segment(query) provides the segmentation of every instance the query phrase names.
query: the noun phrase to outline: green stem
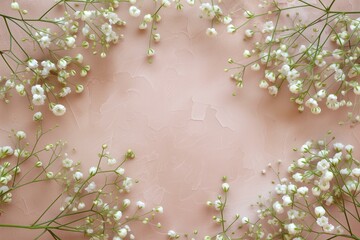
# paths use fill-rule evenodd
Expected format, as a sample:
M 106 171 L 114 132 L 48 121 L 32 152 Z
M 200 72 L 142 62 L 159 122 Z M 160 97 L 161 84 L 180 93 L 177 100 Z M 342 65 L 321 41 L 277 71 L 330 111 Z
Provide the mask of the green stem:
M 306 6 L 314 8 L 321 11 L 325 11 L 327 10 L 318 7 L 307 2 L 303 0 L 299 0 L 299 2 L 300 2 L 306 5 Z
M 59 4 L 64 2 L 64 0 L 60 1 L 59 1 L 56 3 L 51 7 L 41 16 L 40 16 L 38 20 L 40 21 L 41 20 L 53 9 L 58 5 L 59 5 Z
M 51 210 L 51 208 L 63 194 L 61 194 L 63 193 L 59 194 L 57 198 L 48 206 L 45 210 L 35 221 L 31 226 L 36 226 L 36 225 L 40 220 L 46 213 L 50 208 Z
M 49 226 L 33 225 L 35 226 L 29 225 L 25 225 L 7 224 L 0 224 L 0 228 L 11 228 L 22 229 L 35 230 L 44 229 L 49 231 L 50 230 L 58 230 L 70 232 L 82 232 L 82 230 L 70 229 L 66 229 L 56 226 Z

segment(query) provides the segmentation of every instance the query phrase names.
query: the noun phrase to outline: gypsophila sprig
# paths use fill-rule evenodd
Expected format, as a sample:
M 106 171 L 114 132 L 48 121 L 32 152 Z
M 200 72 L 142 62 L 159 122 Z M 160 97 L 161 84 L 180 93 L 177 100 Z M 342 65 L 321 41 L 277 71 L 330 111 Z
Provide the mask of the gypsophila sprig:
M 143 13 L 141 8 L 141 4 L 137 4 L 137 1 L 129 1 L 133 5 L 129 7 L 129 12 L 130 16 L 140 19 L 139 28 L 142 31 L 149 29 L 149 38 L 147 54 L 151 63 L 152 57 L 157 53 L 154 47 L 154 43 L 158 43 L 161 39 L 161 35 L 158 29 L 158 24 L 162 21 L 162 17 L 160 12 L 169 7 L 174 6 L 177 10 L 181 11 L 187 6 L 193 7 L 195 6 L 199 8 L 200 14 L 200 18 L 206 19 L 210 22 L 210 26 L 206 28 L 205 33 L 209 36 L 216 36 L 218 33 L 216 29 L 217 25 L 220 24 L 226 25 L 228 29 L 233 25 L 231 25 L 232 19 L 230 14 L 224 14 L 220 6 L 221 2 L 220 0 L 216 2 L 214 1 L 177 0 L 163 0 L 159 1 L 155 0 L 157 1 L 153 1 L 154 7 L 154 12 L 147 12 Z
M 196 1 L 199 5 L 200 17 L 208 21 L 210 26 L 206 28 L 205 32 L 209 37 L 213 37 L 218 35 L 218 33 L 217 28 L 222 25 L 226 26 L 228 32 L 231 33 L 235 33 L 237 29 L 236 29 L 232 23 L 233 19 L 232 18 L 232 13 L 225 13 L 222 8 L 222 2 L 223 1 L 220 0 L 216 1 Z M 196 2 L 195 0 L 187 0 L 187 4 L 191 6 L 195 6 Z
M 66 109 L 61 100 L 70 94 L 83 92 L 85 84 L 84 80 L 91 69 L 90 65 L 84 63 L 84 57 L 78 49 L 86 49 L 93 54 L 99 54 L 103 59 L 111 46 L 117 43 L 122 36 L 119 32 L 120 27 L 126 24 L 115 11 L 119 4 L 118 0 L 102 1 L 82 1 L 60 0 L 54 3 L 49 1 L 47 9 L 39 16 L 28 17 L 28 11 L 22 7 L 20 3 L 13 1 L 9 1 L 9 9 L 4 8 L 0 13 L 4 36 L 8 36 L 9 42 L 8 48 L 0 49 L 0 57 L 8 72 L 2 72 L 0 79 L 0 98 L 9 103 L 14 89 L 18 95 L 28 98 L 30 109 L 47 104 L 54 115 L 61 116 L 66 113 Z
M 288 166 L 288 177 L 281 177 L 278 169 L 274 169 L 270 163 L 268 167 L 276 173 L 277 182 L 273 182 L 274 188 L 269 197 L 260 196 L 255 206 L 257 217 L 253 219 L 237 214 L 232 218 L 225 217 L 228 200 L 228 194 L 233 190 L 228 183 L 224 182 L 221 186 L 222 192 L 215 201 L 210 201 L 206 203 L 215 213 L 213 220 L 219 227 L 218 233 L 212 234 L 199 238 L 195 236 L 190 239 L 218 240 L 245 239 L 291 239 L 295 240 L 316 239 L 360 239 L 358 228 L 360 221 L 359 197 L 360 189 L 359 181 L 360 175 L 360 163 L 357 159 L 353 145 L 336 142 L 334 137 L 329 132 L 325 140 L 310 140 L 306 142 L 298 149 L 294 149 L 298 154 L 298 158 Z
M 63 188 L 48 206 L 44 207 L 28 225 L 8 224 L 1 220 L 0 228 L 11 228 L 41 231 L 36 239 L 41 239 L 51 237 L 59 240 L 64 233 L 72 232 L 74 238 L 84 236 L 88 239 L 96 240 L 109 239 L 135 239 L 135 234 L 130 227 L 134 224 L 152 224 L 156 214 L 163 213 L 163 208 L 159 206 L 149 209 L 142 200 L 136 200 L 127 195 L 133 188 L 137 181 L 129 176 L 125 171 L 125 163 L 135 158 L 135 153 L 129 149 L 121 158 L 114 158 L 108 151 L 108 146 L 104 144 L 96 162 L 87 171 L 82 169 L 81 164 L 63 151 L 65 143 L 61 141 L 40 146 L 41 140 L 46 133 L 40 127 L 37 132 L 34 146 L 27 142 L 27 134 L 23 131 L 12 131 L 15 141 L 13 146 L 0 146 L 0 209 L 2 213 L 1 218 L 11 213 L 11 206 L 4 209 L 4 204 L 10 204 L 13 198 L 18 198 L 20 189 L 26 186 L 33 186 L 41 184 L 42 188 L 52 188 L 60 184 Z M 21 197 L 26 199 L 26 195 Z M 130 207 L 134 203 L 135 207 Z
M 266 239 L 313 239 L 325 237 L 327 239 L 340 237 L 346 239 L 359 239 L 358 232 L 354 231 L 360 220 L 359 209 L 359 177 L 357 174 L 360 164 L 354 154 L 354 146 L 338 142 L 329 134 L 326 140 L 309 140 L 298 149 L 294 149 L 299 153 L 299 156 L 288 168 L 289 177 L 282 178 L 277 174 L 279 180 L 274 189 L 273 195 L 268 199 L 261 197 L 257 203 L 259 220 L 251 224 L 247 230 L 246 236 L 254 236 L 260 232 Z
M 160 14 L 164 9 L 169 8 L 173 6 L 180 11 L 184 9 L 184 5 L 182 0 L 163 0 L 157 1 L 157 0 L 153 2 L 154 6 L 153 7 L 154 10 L 151 12 L 142 12 L 141 7 L 142 4 L 137 5 L 137 1 L 130 1 L 131 5 L 129 8 L 129 13 L 132 17 L 140 19 L 138 27 L 140 31 L 144 31 L 149 30 L 149 34 L 148 47 L 146 53 L 150 63 L 152 61 L 152 57 L 156 55 L 156 51 L 153 44 L 159 43 L 161 39 L 161 35 L 158 29 L 158 25 L 162 20 L 162 15 Z
M 229 63 L 233 66 L 225 71 L 234 70 L 232 77 L 238 86 L 242 87 L 247 71 L 260 71 L 259 87 L 266 90 L 271 96 L 276 96 L 281 89 L 286 89 L 292 93 L 291 101 L 295 103 L 300 112 L 308 109 L 314 114 L 320 114 L 324 109 L 337 110 L 344 107 L 348 108 L 349 120 L 357 123 L 360 119 L 358 106 L 359 84 L 359 36 L 360 30 L 359 19 L 355 11 L 338 10 L 335 6 L 337 1 L 318 1 L 298 0 L 283 2 L 276 1 L 260 0 L 258 12 L 244 11 L 243 22 L 233 28 L 235 29 L 245 26 L 249 29 L 243 31 L 245 41 L 253 44 L 252 49 L 245 49 L 242 57 L 253 59 L 245 64 L 230 58 Z M 313 12 L 305 16 L 306 12 Z
M 43 147 L 39 147 L 39 140 L 47 133 L 52 130 L 45 132 L 44 133 L 40 127 L 36 133 L 35 144 L 32 146 L 28 144 L 27 134 L 23 131 L 12 131 L 10 136 L 14 139 L 15 143 L 11 146 L 0 146 L 0 157 L 1 161 L 0 170 L 0 211 L 4 204 L 11 203 L 13 196 L 16 196 L 15 191 L 32 183 L 36 184 L 37 183 L 49 181 L 50 179 L 47 175 L 50 166 L 59 160 L 59 155 L 63 148 L 65 143 L 61 141 L 49 144 Z M 43 155 L 49 155 L 48 160 L 44 161 Z
M 228 201 L 228 195 L 231 189 L 230 185 L 227 181 L 227 177 L 225 175 L 222 180 L 223 182 L 221 185 L 221 194 L 219 194 L 215 200 L 206 202 L 207 207 L 214 213 L 215 213 L 212 218 L 212 223 L 218 226 L 219 232 L 215 234 L 211 235 L 199 236 L 200 235 L 198 231 L 194 230 L 192 234 L 184 234 L 182 235 L 184 238 L 193 240 L 197 239 L 212 240 L 219 240 L 240 239 L 235 236 L 234 228 L 238 227 L 249 223 L 249 219 L 245 216 L 240 217 L 240 214 L 236 214 L 230 218 L 226 216 L 226 209 Z M 182 236 L 172 229 L 167 232 L 170 239 L 177 239 Z

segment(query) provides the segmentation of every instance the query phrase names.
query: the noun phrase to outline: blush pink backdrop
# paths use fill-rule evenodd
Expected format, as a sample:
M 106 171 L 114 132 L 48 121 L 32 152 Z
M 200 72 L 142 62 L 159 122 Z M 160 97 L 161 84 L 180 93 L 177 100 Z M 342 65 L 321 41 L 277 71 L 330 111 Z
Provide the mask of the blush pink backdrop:
M 184 13 L 179 13 L 174 9 L 164 11 L 158 28 L 162 38 L 161 42 L 153 46 L 157 52 L 152 64 L 148 63 L 145 56 L 148 40 L 147 33 L 141 33 L 135 28 L 138 23 L 123 13 L 129 24 L 124 31 L 125 39 L 112 49 L 106 58 L 91 57 L 86 60 L 92 67 L 91 73 L 85 82 L 86 88 L 83 94 L 71 97 L 65 102 L 68 112 L 64 117 L 58 118 L 46 113 L 44 124 L 46 128 L 61 125 L 49 138 L 67 140 L 74 159 L 81 160 L 86 168 L 95 163 L 102 144 L 107 143 L 113 156 L 121 156 L 127 148 L 132 148 L 137 154 L 136 160 L 128 163 L 128 174 L 141 181 L 134 189 L 134 195 L 146 202 L 148 206 L 163 205 L 166 211 L 158 220 L 163 224 L 163 229 L 146 226 L 138 227 L 136 237 L 141 240 L 164 239 L 168 229 L 176 229 L 180 234 L 198 229 L 201 235 L 215 232 L 211 218 L 214 213 L 206 208 L 204 203 L 208 200 L 214 200 L 220 191 L 221 177 L 227 175 L 231 186 L 229 216 L 238 213 L 252 217 L 254 213 L 249 206 L 256 201 L 259 194 L 266 194 L 271 188 L 272 174 L 261 175 L 261 171 L 270 163 L 276 163 L 278 159 L 283 160 L 285 166 L 295 158 L 291 149 L 297 147 L 310 138 L 322 138 L 328 130 L 333 130 L 338 139 L 352 144 L 359 148 L 359 128 L 341 127 L 335 123 L 345 118 L 337 112 L 327 112 L 318 116 L 307 113 L 299 114 L 284 90 L 275 99 L 257 87 L 261 75 L 250 73 L 246 76 L 244 89 L 238 90 L 223 69 L 230 66 L 226 63 L 229 57 L 240 57 L 247 45 L 241 34 L 229 35 L 223 27 L 218 28 L 219 35 L 211 39 L 204 34 L 210 23 L 199 18 L 198 8 L 186 8 Z M 6 145 L 9 129 L 26 130 L 30 136 L 36 126 L 30 120 L 33 113 L 26 108 L 26 100 L 14 96 L 12 105 L 1 104 L 1 143 Z M 25 194 L 16 196 L 8 214 L 2 214 L 0 221 L 26 222 L 34 217 L 43 206 L 33 200 L 28 201 Z M 0 229 L 0 239 L 13 240 L 26 236 L 22 231 L 7 231 Z M 235 3 L 230 1 L 225 4 L 224 11 L 246 7 L 252 3 Z M 40 189 L 27 189 L 29 194 L 40 193 Z M 52 196 L 50 192 L 40 194 L 45 198 Z M 34 7 L 22 1 L 29 11 Z M 238 96 L 231 96 L 235 90 Z

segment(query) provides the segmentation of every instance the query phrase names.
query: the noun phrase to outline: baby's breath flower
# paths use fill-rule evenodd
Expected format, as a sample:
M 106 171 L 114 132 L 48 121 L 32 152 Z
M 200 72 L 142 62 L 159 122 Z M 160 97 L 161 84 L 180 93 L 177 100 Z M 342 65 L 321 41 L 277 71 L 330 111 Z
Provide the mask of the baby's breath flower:
M 35 114 L 34 112 L 33 119 L 35 121 L 40 121 L 44 118 L 43 117 L 41 112 L 36 112 Z
M 128 177 L 127 177 L 123 180 L 122 184 L 123 188 L 126 192 L 130 192 L 132 185 L 133 187 L 133 182 L 132 178 Z
M 140 31 L 141 30 L 143 30 L 147 29 L 148 26 L 146 22 L 142 22 L 139 26 Z
M 284 206 L 288 206 L 291 205 L 292 201 L 291 197 L 289 195 L 285 195 L 282 197 L 283 203 Z
M 56 116 L 61 116 L 65 114 L 66 113 L 66 109 L 65 106 L 64 106 L 61 104 L 57 104 L 53 106 L 51 110 L 52 110 L 53 114 Z
M 71 168 L 73 165 L 73 160 L 68 158 L 66 158 L 61 162 L 63 163 L 63 167 L 66 168 Z
M 217 32 L 215 28 L 207 28 L 206 33 L 208 36 L 216 36 L 217 34 Z
M 164 210 L 162 206 L 159 206 L 155 208 L 155 212 L 161 213 L 161 215 L 164 211 Z
M 23 84 L 17 84 L 15 88 L 16 88 L 16 91 L 20 94 L 18 95 L 24 96 L 25 94 L 25 90 L 24 92 L 25 88 Z
M 140 209 L 146 208 L 145 207 L 145 203 L 141 201 L 137 201 L 136 204 L 136 206 Z
M 193 6 L 195 4 L 195 0 L 186 0 L 187 3 L 191 6 Z
M 259 71 L 260 69 L 260 65 L 258 63 L 254 63 L 256 64 L 251 65 L 251 69 L 254 71 Z
M 180 237 L 174 230 L 169 230 L 167 234 L 170 239 L 176 239 Z
M 228 26 L 227 24 L 227 32 L 230 33 L 235 33 L 237 29 L 233 24 L 229 24 Z
M 290 235 L 296 235 L 299 231 L 300 229 L 293 223 L 291 223 L 286 226 L 286 227 Z
M 11 3 L 11 8 L 14 10 L 18 10 L 16 11 L 20 10 L 20 8 L 19 3 L 14 1 L 14 2 Z
M 265 80 L 261 80 L 259 84 L 259 87 L 265 89 L 267 89 L 269 87 L 269 83 Z
M 232 22 L 232 18 L 228 15 L 226 16 L 224 16 L 223 20 L 224 24 L 228 25 L 229 24 Z
M 150 57 L 154 56 L 155 54 L 155 50 L 151 48 L 149 48 L 147 52 L 147 56 Z
M 23 131 L 17 131 L 16 133 L 16 137 L 20 140 L 21 140 L 26 138 L 26 133 Z
M 254 31 L 250 29 L 246 29 L 248 30 L 245 30 L 245 36 L 249 38 L 253 37 L 254 33 Z
M 324 225 L 328 224 L 328 218 L 324 216 L 322 216 L 318 218 L 317 219 L 316 223 L 321 227 L 326 226 Z
M 277 201 L 273 204 L 273 208 L 276 213 L 280 214 L 284 212 L 284 209 L 282 205 Z
M 0 194 L 3 194 L 9 191 L 9 187 L 7 186 L 1 186 L 0 189 Z
M 122 206 L 125 208 L 127 208 L 131 203 L 132 202 L 128 199 L 124 199 L 122 203 Z
M 80 202 L 78 205 L 78 209 L 80 209 L 80 210 L 85 208 L 86 206 L 84 202 Z
M 303 187 L 299 187 L 297 191 L 299 194 L 305 196 L 308 192 L 308 188 L 305 186 L 301 186 Z
M 222 188 L 224 192 L 228 192 L 230 187 L 231 186 L 227 183 L 223 183 L 222 186 Z
M 147 14 L 145 15 L 144 16 L 144 21 L 148 23 L 152 22 L 153 18 L 151 14 Z
M 115 172 L 119 175 L 124 175 L 125 171 L 125 169 L 120 167 L 116 169 Z
M 83 177 L 83 173 L 78 171 L 73 174 L 73 178 L 77 181 L 81 180 Z
M 159 42 L 161 38 L 160 34 L 159 33 L 155 33 L 154 35 L 153 33 L 153 38 L 155 42 Z
M 271 33 L 275 28 L 274 23 L 272 21 L 269 21 L 265 22 L 265 23 L 262 30 L 263 33 Z
M 122 217 L 122 212 L 120 211 L 116 211 L 114 215 L 113 216 L 113 217 L 115 221 L 119 221 Z
M 32 58 L 28 60 L 27 63 L 28 67 L 31 69 L 37 69 L 35 68 L 39 67 L 39 64 L 37 60 L 36 59 L 32 59 Z
M 327 224 L 323 226 L 323 230 L 328 233 L 330 233 L 334 231 L 335 227 L 331 224 Z
M 214 204 L 214 208 L 219 211 L 223 208 L 223 202 L 222 204 L 221 200 L 217 199 L 219 200 L 215 200 L 213 206 Z
M 77 84 L 76 87 L 76 91 L 75 89 L 76 93 L 82 93 L 84 90 L 84 86 L 80 84 Z
M 85 191 L 89 193 L 93 192 L 96 188 L 96 186 L 95 182 L 93 182 L 89 183 L 89 184 L 85 189 Z
M 270 95 L 275 96 L 276 96 L 278 92 L 278 88 L 275 86 L 270 86 L 268 89 L 268 90 L 270 94 Z
M 325 209 L 321 206 L 319 206 L 315 207 L 315 211 L 314 209 L 315 214 L 318 218 L 324 216 L 325 212 L 326 213 Z
M 346 145 L 345 147 L 346 153 L 347 151 L 350 155 L 351 154 L 354 148 L 352 145 Z
M 107 162 L 109 166 L 110 165 L 115 165 L 117 162 L 118 161 L 114 158 L 108 158 Z
M 75 41 L 76 41 L 74 37 L 72 36 L 68 36 L 70 37 L 66 37 L 65 40 L 66 45 L 70 48 L 76 47 L 75 46 Z
M 254 13 L 248 10 L 246 10 L 246 12 L 245 10 L 243 14 L 244 16 L 245 17 L 249 19 L 254 17 L 255 16 Z
M 97 167 L 91 167 L 90 166 L 89 171 L 90 176 L 93 176 L 97 173 L 98 169 Z
M 54 177 L 54 173 L 52 172 L 47 172 L 46 176 L 48 176 L 46 177 L 50 179 Z
M 141 12 L 136 6 L 132 6 L 129 8 L 129 12 L 130 16 L 135 17 L 139 17 L 141 13 Z
M 251 52 L 250 51 L 246 49 L 245 51 L 244 49 L 243 56 L 246 58 L 250 58 L 251 56 Z

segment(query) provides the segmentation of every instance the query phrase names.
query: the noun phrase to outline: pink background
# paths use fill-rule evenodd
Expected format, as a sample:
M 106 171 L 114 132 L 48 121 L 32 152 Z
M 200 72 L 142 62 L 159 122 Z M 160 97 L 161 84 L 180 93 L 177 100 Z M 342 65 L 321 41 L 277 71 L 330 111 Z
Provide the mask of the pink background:
M 322 138 L 328 130 L 333 130 L 339 141 L 344 141 L 359 147 L 359 127 L 352 128 L 348 125 L 341 127 L 335 124 L 346 117 L 338 112 L 326 112 L 317 117 L 307 112 L 300 115 L 284 90 L 275 99 L 257 87 L 261 75 L 250 73 L 246 76 L 244 89 L 238 90 L 223 69 L 228 66 L 227 61 L 229 57 L 240 57 L 246 45 L 241 34 L 229 35 L 223 27 L 218 28 L 219 36 L 211 39 L 204 34 L 209 22 L 199 19 L 199 9 L 186 7 L 185 13 L 177 13 L 175 9 L 167 9 L 162 13 L 163 21 L 158 27 L 163 40 L 154 46 L 157 52 L 152 64 L 147 63 L 145 55 L 147 47 L 147 34 L 139 32 L 136 28 L 138 22 L 123 14 L 129 23 L 125 30 L 125 39 L 112 49 L 105 60 L 93 56 L 85 60 L 93 66 L 91 73 L 85 82 L 86 88 L 82 95 L 69 97 L 64 103 L 69 111 L 61 119 L 46 113 L 44 127 L 61 126 L 50 136 L 52 140 L 60 138 L 68 141 L 69 148 L 74 148 L 73 158 L 82 161 L 85 167 L 95 164 L 101 145 L 106 143 L 114 156 L 120 156 L 130 147 L 138 154 L 136 160 L 128 164 L 128 174 L 141 181 L 134 189 L 134 195 L 148 204 L 146 206 L 163 205 L 166 212 L 158 219 L 164 226 L 160 230 L 153 227 L 139 227 L 137 239 L 164 239 L 168 229 L 175 229 L 181 234 L 198 228 L 201 236 L 206 233 L 216 233 L 211 218 L 214 212 L 208 210 L 204 204 L 207 200 L 214 200 L 220 191 L 221 177 L 227 175 L 231 186 L 229 215 L 236 214 L 254 216 L 253 210 L 248 206 L 256 201 L 259 194 L 267 194 L 273 174 L 260 175 L 269 162 L 275 164 L 278 159 L 282 159 L 285 167 L 296 156 L 290 149 L 297 147 L 310 138 Z M 33 113 L 26 108 L 26 100 L 14 96 L 12 105 L 1 104 L 1 144 L 8 144 L 9 129 L 25 130 L 32 136 L 35 124 L 30 121 Z M 34 217 L 43 206 L 25 194 L 15 196 L 8 214 L 3 214 L 0 221 L 24 222 Z M 0 238 L 10 240 L 20 238 L 22 233 L 0 229 Z M 223 8 L 224 12 L 247 5 L 236 3 L 226 3 Z M 29 189 L 29 194 L 35 194 L 39 189 Z M 231 96 L 235 90 L 237 96 Z

